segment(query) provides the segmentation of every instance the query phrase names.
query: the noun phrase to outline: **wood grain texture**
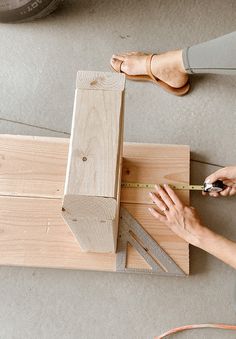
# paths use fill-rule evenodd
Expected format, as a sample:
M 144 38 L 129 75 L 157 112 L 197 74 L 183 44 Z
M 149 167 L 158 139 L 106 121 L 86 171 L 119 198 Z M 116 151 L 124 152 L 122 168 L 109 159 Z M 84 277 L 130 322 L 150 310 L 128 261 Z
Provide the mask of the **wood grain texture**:
M 0 195 L 31 196 L 35 197 L 39 196 L 44 197 L 57 198 L 62 196 L 64 191 L 64 183 L 66 171 L 66 160 L 68 152 L 69 139 L 51 138 L 44 137 L 24 136 L 0 135 Z
M 166 183 L 189 183 L 190 171 L 189 165 L 190 163 L 190 150 L 188 146 L 182 145 L 163 145 L 126 143 L 124 148 L 123 157 L 123 161 L 122 182 L 157 183 L 161 184 Z M 177 236 L 166 226 L 158 221 L 149 213 L 148 208 L 152 202 L 148 194 L 149 190 L 137 188 L 122 188 L 121 193 L 121 205 L 126 208 L 129 212 L 145 229 L 158 243 L 175 261 L 183 270 L 187 274 L 189 274 L 189 244 Z M 147 264 L 141 257 L 134 248 L 128 246 L 127 268 L 148 268 Z M 189 204 L 189 191 L 175 191 L 184 203 Z
M 120 138 L 123 115 L 121 111 L 122 99 L 122 94 L 117 91 L 112 91 L 108 92 L 100 91 L 79 90 L 76 94 L 74 111 L 72 125 L 71 139 L 69 152 L 67 174 L 65 190 L 65 195 L 77 195 L 111 197 L 116 199 L 117 191 L 117 174 L 120 155 L 119 150 L 119 146 L 122 141 Z
M 69 226 L 74 235 L 76 239 L 79 239 L 79 244 L 81 251 L 85 252 L 100 253 L 115 253 L 117 244 L 113 239 L 117 239 L 115 230 L 118 223 L 117 217 L 112 220 L 94 219 L 90 217 L 85 217 L 83 218 L 78 218 L 73 221 L 73 219 L 69 224 Z M 81 237 L 81 233 L 83 233 L 83 237 Z
M 0 213 L 0 265 L 11 265 L 56 268 L 66 268 L 108 271 L 115 271 L 116 254 L 83 253 L 70 230 L 61 216 L 61 207 L 62 201 L 59 195 L 54 199 L 9 197 L 5 196 L 0 197 L 1 208 Z M 48 156 L 48 138 L 20 137 L 10 137 L 4 136 L 5 147 L 1 151 L 1 158 L 5 156 L 4 170 L 1 175 L 5 173 L 1 180 L 1 184 L 5 187 L 4 194 L 12 195 L 13 190 L 11 179 L 15 182 L 17 188 L 25 187 L 23 191 L 37 193 L 34 184 L 38 182 L 39 175 L 45 196 L 52 196 L 52 186 L 43 182 L 50 183 L 53 179 L 54 175 L 58 176 L 58 185 L 63 188 L 62 167 L 65 171 L 67 159 L 66 149 L 68 145 L 68 139 L 50 139 L 50 144 L 54 153 L 54 162 L 55 172 L 47 171 L 47 162 L 50 169 L 52 165 L 51 161 L 52 155 Z M 149 181 L 162 180 L 159 173 L 157 177 L 155 168 L 168 162 L 168 173 L 175 182 L 175 172 L 178 179 L 181 172 L 186 174 L 181 174 L 181 182 L 188 183 L 189 173 L 189 148 L 184 146 L 158 145 L 150 145 L 150 150 L 148 144 L 128 144 L 124 143 L 124 165 L 131 162 L 139 173 L 140 182 L 147 180 L 145 172 L 149 170 L 150 166 L 146 160 L 147 152 L 150 152 L 150 159 L 157 157 L 158 163 L 150 174 Z M 140 204 L 134 195 L 134 203 L 130 201 L 130 195 L 125 202 L 126 195 L 122 192 L 124 199 L 123 205 L 160 244 L 163 248 L 188 275 L 189 269 L 189 251 L 187 243 L 172 233 L 165 225 L 158 222 L 147 213 L 148 201 L 144 199 L 143 191 Z M 37 166 L 32 165 L 28 174 L 26 176 L 24 163 L 31 163 L 26 159 L 31 159 L 32 155 L 25 151 L 30 143 L 36 144 L 32 148 L 40 148 L 39 153 L 43 165 L 39 174 Z M 131 246 L 128 250 L 127 266 L 131 268 L 146 268 L 147 265 L 136 251 Z M 14 171 L 8 169 L 14 169 L 14 157 L 8 156 L 10 145 L 14 144 L 12 139 L 15 140 L 14 152 L 17 156 L 17 161 L 20 165 L 14 177 Z M 188 201 L 188 191 L 175 191 L 180 195 Z M 123 176 L 122 180 L 126 179 L 125 166 L 123 166 Z M 52 146 L 53 140 L 56 140 L 53 148 Z M 144 165 L 142 165 L 142 157 L 144 157 Z M 20 191 L 16 191 L 18 195 L 22 195 Z M 139 160 L 134 164 L 134 158 Z M 164 178 L 166 172 L 161 172 Z M 174 166 L 171 161 L 172 157 Z
M 14 197 L 0 197 L 0 202 L 1 206 L 0 213 L 0 265 L 40 267 L 74 269 L 78 269 L 110 271 L 115 271 L 115 254 L 83 253 L 78 244 L 71 231 L 64 221 L 61 215 L 61 199 L 26 198 Z
M 63 217 L 74 233 L 83 250 L 91 252 L 108 252 L 116 250 L 117 238 L 112 236 L 117 235 L 118 225 L 119 194 L 118 189 L 121 173 L 119 169 L 122 155 L 123 135 L 122 129 L 123 125 L 123 103 L 124 77 L 117 74 L 96 72 L 78 72 L 77 77 L 77 90 L 76 90 L 70 142 L 63 203 Z
M 123 158 L 123 163 L 122 182 L 131 182 L 148 183 L 161 184 L 165 183 L 172 184 L 178 183 L 185 184 L 189 184 L 189 174 L 190 150 L 188 146 L 182 145 L 158 145 L 158 147 L 153 144 L 144 144 L 126 143 Z M 121 197 L 121 202 L 138 203 L 146 203 L 151 204 L 152 202 L 148 194 L 149 189 L 141 188 L 137 189 L 131 188 L 122 188 Z M 184 203 L 188 204 L 189 200 L 189 191 L 177 191 L 177 193 Z
M 123 74 L 107 72 L 82 71 L 78 71 L 77 75 L 76 84 L 76 88 L 80 89 L 95 90 L 100 90 L 115 91 L 115 90 L 119 91 L 123 91 L 125 86 L 125 75 Z
M 92 196 L 78 196 L 72 195 L 68 196 L 69 200 L 69 204 L 67 205 L 63 202 L 63 206 L 67 206 L 65 210 L 63 209 L 63 214 L 64 216 L 68 215 L 69 220 L 80 218 L 87 218 L 89 217 L 93 219 L 106 220 L 113 220 L 116 215 L 117 205 L 117 200 L 113 198 L 100 197 Z

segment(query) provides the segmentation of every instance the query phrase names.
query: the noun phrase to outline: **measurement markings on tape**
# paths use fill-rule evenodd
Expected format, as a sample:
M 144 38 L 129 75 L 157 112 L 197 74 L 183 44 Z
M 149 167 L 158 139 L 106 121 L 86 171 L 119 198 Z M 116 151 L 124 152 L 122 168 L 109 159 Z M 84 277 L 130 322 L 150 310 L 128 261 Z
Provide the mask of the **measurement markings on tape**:
M 134 183 L 126 182 L 122 182 L 121 185 L 122 188 L 140 188 L 153 189 L 155 188 L 155 184 L 147 183 L 138 183 L 132 182 Z M 204 190 L 204 185 L 198 185 L 172 184 L 168 184 L 172 189 L 181 190 Z
M 220 180 L 218 180 L 212 183 L 206 183 L 205 181 L 204 185 L 198 185 L 178 184 L 169 184 L 169 185 L 172 189 L 179 190 L 198 190 L 206 192 L 220 192 L 228 187 Z M 134 183 L 126 182 L 122 182 L 121 187 L 124 188 L 142 188 L 151 189 L 155 188 L 155 184 L 147 183 L 138 183 L 132 182 Z

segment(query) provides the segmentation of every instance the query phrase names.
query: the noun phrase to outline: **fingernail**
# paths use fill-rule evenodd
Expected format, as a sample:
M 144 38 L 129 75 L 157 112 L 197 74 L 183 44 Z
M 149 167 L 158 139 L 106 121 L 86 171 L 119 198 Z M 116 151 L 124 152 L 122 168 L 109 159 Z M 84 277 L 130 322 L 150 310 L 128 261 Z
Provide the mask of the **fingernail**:
M 151 213 L 153 209 L 152 208 L 148 208 L 148 209 Z
M 160 188 L 161 188 L 159 184 L 156 184 L 155 187 L 158 191 Z
M 151 192 L 149 192 L 149 195 L 152 197 L 155 195 Z

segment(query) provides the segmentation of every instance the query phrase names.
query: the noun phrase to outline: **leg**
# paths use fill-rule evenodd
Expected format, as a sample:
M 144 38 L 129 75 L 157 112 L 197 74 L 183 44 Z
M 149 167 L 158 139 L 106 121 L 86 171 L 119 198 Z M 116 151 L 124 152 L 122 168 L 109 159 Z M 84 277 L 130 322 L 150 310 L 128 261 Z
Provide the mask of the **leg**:
M 236 75 L 236 31 L 231 33 L 203 43 L 190 47 L 183 50 L 183 61 L 186 72 L 190 74 L 199 73 L 229 74 Z
M 188 80 L 188 74 L 203 73 L 236 74 L 236 31 L 227 35 L 182 50 L 171 51 L 153 56 L 151 68 L 153 75 L 159 79 L 165 82 L 170 86 L 178 88 L 183 86 Z M 146 74 L 146 53 L 123 53 L 123 54 L 112 55 L 111 64 L 115 69 L 117 60 L 123 61 L 121 69 L 124 72 L 130 75 Z

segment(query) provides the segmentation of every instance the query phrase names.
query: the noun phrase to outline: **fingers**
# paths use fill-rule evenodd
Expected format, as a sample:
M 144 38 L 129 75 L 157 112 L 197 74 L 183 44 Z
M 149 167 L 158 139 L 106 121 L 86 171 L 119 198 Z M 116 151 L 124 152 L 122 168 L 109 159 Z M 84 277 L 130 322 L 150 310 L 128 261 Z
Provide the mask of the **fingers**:
M 149 193 L 153 201 L 161 211 L 164 211 L 167 205 L 168 209 L 169 209 L 174 206 L 181 207 L 183 206 L 182 203 L 178 197 L 175 193 L 169 186 L 165 184 L 164 186 L 164 190 L 160 185 L 155 185 L 156 191 L 157 189 L 157 193 L 160 197 L 159 199 L 158 196 L 152 192 Z
M 231 196 L 236 194 L 236 188 L 234 187 L 232 187 L 229 192 L 230 197 Z
M 217 198 L 218 197 L 219 197 L 221 192 L 216 192 L 214 191 L 210 192 L 212 191 L 206 192 L 202 191 L 202 195 L 207 196 L 205 195 L 213 197 Z
M 159 213 L 153 208 L 148 208 L 149 212 L 157 219 L 162 222 L 164 222 L 168 219 L 160 213 Z
M 225 196 L 230 196 L 236 194 L 236 188 L 232 187 L 227 187 L 227 188 L 220 192 L 219 193 L 215 192 L 211 192 L 207 193 L 203 191 L 202 194 L 203 195 L 205 196 L 208 195 L 212 197 L 215 197 L 216 198 L 220 196 L 227 197 Z
M 149 193 L 149 194 L 151 198 L 156 205 L 161 211 L 165 211 L 166 210 L 166 206 L 161 199 L 160 199 L 152 192 Z
M 236 166 L 228 166 L 230 167 L 225 167 L 220 169 L 207 177 L 205 180 L 206 183 L 212 183 L 216 181 L 217 180 L 224 180 L 222 181 L 229 179 L 235 179 L 236 177 Z
M 220 196 L 221 195 L 217 192 L 209 192 L 209 195 L 212 197 L 216 198 Z
M 212 183 L 216 181 L 217 180 L 224 179 L 228 178 L 226 176 L 226 168 L 223 168 L 219 170 L 210 175 L 205 179 L 205 183 Z
M 125 60 L 125 56 L 121 54 L 117 55 L 119 54 L 113 54 L 112 57 L 112 59 L 123 61 Z
M 157 191 L 158 195 L 159 194 L 163 201 L 169 209 L 172 207 L 173 207 L 174 203 L 171 199 L 166 191 L 159 185 L 155 185 L 155 187 Z
M 164 183 L 164 187 L 169 196 L 176 206 L 180 206 L 178 207 L 182 206 L 182 203 L 176 194 L 171 188 L 169 185 L 165 184 Z
M 231 195 L 231 193 L 233 182 L 228 178 L 232 178 L 233 173 L 234 175 L 235 167 L 226 167 L 221 169 L 220 169 L 209 176 L 205 179 L 205 182 L 208 183 L 212 183 L 216 181 L 217 180 L 222 180 L 225 185 L 227 186 L 231 186 L 231 188 L 229 187 L 218 193 L 215 192 L 203 193 L 203 195 L 208 195 L 208 194 L 213 197 L 226 196 Z
M 234 184 L 234 182 L 230 179 L 227 179 L 223 180 L 223 183 L 227 186 L 233 186 Z
M 227 188 L 220 192 L 219 194 L 222 196 L 228 196 L 231 190 L 230 186 L 229 188 L 228 186 Z

